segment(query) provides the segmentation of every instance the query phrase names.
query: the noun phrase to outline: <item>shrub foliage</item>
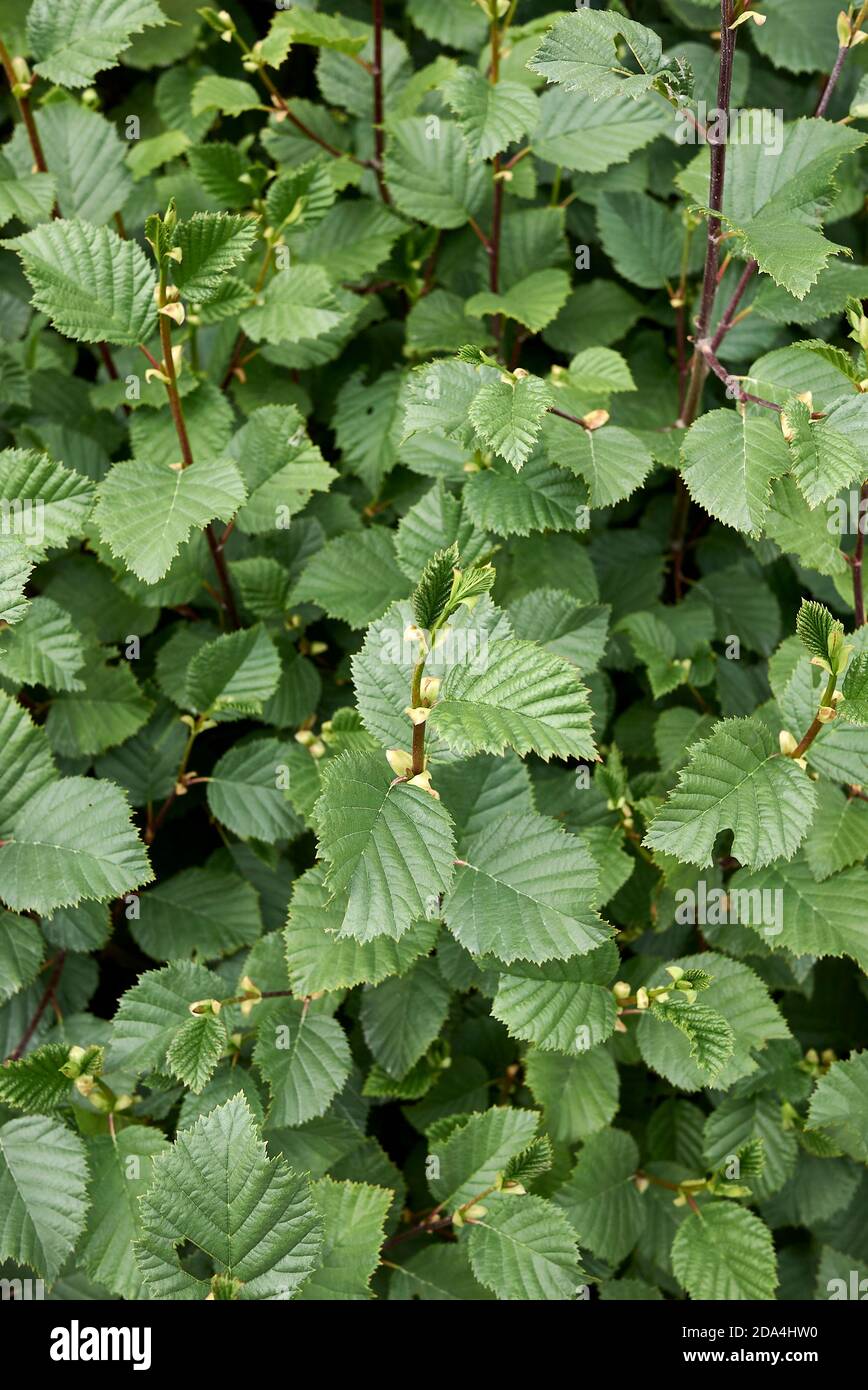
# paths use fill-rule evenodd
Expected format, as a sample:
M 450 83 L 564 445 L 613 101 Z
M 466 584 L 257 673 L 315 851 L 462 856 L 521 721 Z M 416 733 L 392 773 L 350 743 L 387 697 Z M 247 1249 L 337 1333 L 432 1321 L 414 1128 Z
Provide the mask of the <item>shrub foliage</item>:
M 1 0 L 7 133 L 0 157 L 0 445 L 0 1166 L 0 1248 L 5 1274 L 36 1273 L 60 1299 L 821 1299 L 868 1266 L 864 1213 L 867 1151 L 868 647 L 862 568 L 868 487 L 868 274 L 862 266 L 867 7 L 823 0 L 664 0 L 550 11 L 542 0 L 399 0 L 197 9 L 194 0 Z

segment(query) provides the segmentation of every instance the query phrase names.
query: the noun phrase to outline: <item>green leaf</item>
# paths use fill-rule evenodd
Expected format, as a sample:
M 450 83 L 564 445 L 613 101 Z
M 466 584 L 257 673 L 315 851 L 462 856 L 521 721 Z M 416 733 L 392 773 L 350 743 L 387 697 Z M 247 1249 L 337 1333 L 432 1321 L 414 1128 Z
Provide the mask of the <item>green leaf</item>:
M 455 113 L 473 159 L 489 159 L 503 151 L 533 128 L 537 117 L 537 97 L 525 84 L 505 80 L 492 85 L 482 73 L 468 67 L 462 67 L 441 89 L 445 101 Z
M 124 1299 L 137 1300 L 144 1297 L 144 1284 L 135 1259 L 135 1244 L 141 1233 L 140 1200 L 150 1186 L 154 1160 L 171 1149 L 161 1130 L 141 1125 L 118 1129 L 116 1136 L 95 1136 L 88 1141 L 88 1154 L 93 1175 L 91 1189 L 92 1203 L 87 1222 L 87 1228 L 78 1254 L 86 1271 L 97 1284 Z
M 296 880 L 286 928 L 286 955 L 289 977 L 295 993 L 301 996 L 349 988 L 364 981 L 374 986 L 390 975 L 402 975 L 420 955 L 428 955 L 439 929 L 439 921 L 418 922 L 397 941 L 381 936 L 363 944 L 353 938 L 338 935 L 347 903 L 344 896 L 332 897 L 324 886 L 322 868 L 315 866 Z
M 51 0 L 34 0 L 27 18 L 28 43 L 37 61 L 36 70 L 40 77 L 61 86 L 77 88 L 87 87 L 96 74 L 115 65 L 120 54 L 130 47 L 133 35 L 141 33 L 146 27 L 158 27 L 167 24 L 166 14 L 154 0 L 77 0 L 71 4 L 56 4 Z
M 388 1189 L 354 1182 L 337 1182 L 325 1176 L 312 1185 L 312 1196 L 323 1223 L 324 1233 L 323 1251 L 320 1265 L 301 1292 L 301 1301 L 363 1301 L 371 1298 L 370 1281 L 379 1263 L 379 1251 L 385 1234 L 384 1226 L 393 1195 Z
M 614 945 L 606 943 L 584 956 L 538 965 L 523 961 L 514 962 L 508 971 L 500 975 L 491 1013 L 507 1027 L 511 1036 L 532 1042 L 542 1051 L 581 1055 L 605 1040 L 614 1032 L 616 1007 L 610 984 L 619 963 Z
M 84 1229 L 87 1206 L 86 1192 L 88 1173 L 84 1145 L 78 1136 L 55 1120 L 36 1116 L 10 1120 L 0 1128 L 0 1200 L 5 1217 L 0 1238 L 0 1254 L 27 1266 L 51 1283 L 56 1279 Z
M 297 343 L 306 339 L 315 339 L 340 325 L 345 316 L 334 294 L 331 282 L 323 269 L 315 265 L 300 265 L 278 272 L 270 281 L 254 305 L 240 317 L 241 328 L 255 342 L 263 341 L 274 344 Z
M 837 707 L 839 717 L 853 724 L 864 725 L 868 724 L 868 653 L 863 652 L 854 656 L 846 673 L 842 688 L 843 700 Z
M 81 689 L 83 684 L 79 676 L 85 661 L 85 653 L 82 639 L 69 614 L 51 599 L 37 596 L 30 604 L 24 620 L 12 631 L 0 637 L 0 659 L 7 677 L 23 684 L 44 686 L 51 690 L 68 691 Z
M 833 255 L 843 249 L 825 238 L 820 228 L 838 164 L 866 141 L 864 134 L 824 119 L 802 119 L 779 127 L 780 150 L 771 161 L 768 157 L 768 143 L 750 138 L 752 113 L 746 110 L 729 135 L 732 157 L 728 162 L 723 205 L 724 225 L 739 235 L 746 255 L 757 260 L 760 268 L 797 299 L 803 299 Z M 708 150 L 704 150 L 677 179 L 689 196 L 705 207 L 708 194 Z
M 571 663 L 529 642 L 507 639 L 490 642 L 484 662 L 453 666 L 447 675 L 428 723 L 452 748 L 464 756 L 483 751 L 499 753 L 508 746 L 523 754 L 533 750 L 545 759 L 570 757 L 596 759 L 587 693 Z
M 115 464 L 100 487 L 95 519 L 101 535 L 113 554 L 123 559 L 128 568 L 146 583 L 154 583 L 165 575 L 183 543 L 188 539 L 192 530 L 201 528 L 218 517 L 228 523 L 246 497 L 243 481 L 236 466 L 226 459 L 197 462 L 185 469 L 175 469 L 154 463 L 132 462 Z
M 290 801 L 286 784 L 289 774 L 285 746 L 278 739 L 258 739 L 228 749 L 214 767 L 207 786 L 207 798 L 212 814 L 228 828 L 244 839 L 251 837 L 266 843 L 273 843 L 284 838 L 293 838 L 298 828 L 298 820 Z
M 326 885 L 333 894 L 349 894 L 339 933 L 366 942 L 384 934 L 398 940 L 417 919 L 428 916 L 429 908 L 450 885 L 453 873 L 454 840 L 451 819 L 443 806 L 421 788 L 393 782 L 391 770 L 383 754 L 348 752 L 329 762 L 324 769 L 322 794 L 314 810 L 321 857 L 328 862 Z
M 193 962 L 177 961 L 159 970 L 151 970 L 140 976 L 138 982 L 122 995 L 113 1023 L 111 1043 L 107 1059 L 107 1070 L 130 1071 L 137 1075 L 165 1068 L 167 1050 L 176 1034 L 190 1018 L 189 1005 L 199 1000 L 225 997 L 222 979 L 213 972 Z
M 188 666 L 185 697 L 188 707 L 203 713 L 216 714 L 261 714 L 264 702 L 275 692 L 280 676 L 280 661 L 277 651 L 263 626 L 224 635 L 198 648 Z
M 308 1180 L 295 1174 L 281 1158 L 269 1159 L 244 1098 L 237 1096 L 179 1133 L 170 1152 L 154 1161 L 152 1185 L 140 1204 L 142 1231 L 135 1253 L 150 1298 L 190 1300 L 204 1298 L 209 1283 L 181 1267 L 177 1250 L 185 1240 L 209 1253 L 217 1272 L 240 1282 L 239 1299 L 287 1300 L 295 1295 L 317 1266 L 322 1242 L 322 1223 L 311 1196 Z
M 201 78 L 196 84 L 191 95 L 190 109 L 193 116 L 197 116 L 208 110 L 217 110 L 229 116 L 238 116 L 247 111 L 256 110 L 263 104 L 255 88 L 249 83 L 242 80 L 210 74 Z
M 464 499 L 467 512 L 477 526 L 504 536 L 526 536 L 535 531 L 561 531 L 574 529 L 587 501 L 587 493 L 584 487 L 564 470 L 551 464 L 543 450 L 537 450 L 518 472 L 507 462 L 495 459 L 491 467 L 472 474 L 465 487 Z M 547 415 L 544 432 L 551 417 Z
M 544 439 L 547 450 L 560 466 L 582 477 L 588 485 L 590 506 L 605 507 L 626 499 L 640 486 L 653 467 L 652 456 L 637 436 L 616 426 L 608 426 L 593 431 L 554 416 L 549 416 L 544 427 Z
M 647 846 L 675 855 L 679 860 L 704 866 L 711 864 L 715 840 L 723 829 L 733 830 L 732 854 L 742 863 L 760 868 L 778 858 L 792 858 L 811 824 L 816 796 L 813 784 L 791 760 L 781 755 L 768 728 L 756 718 L 722 720 L 708 739 L 688 749 L 688 764 L 679 774 L 679 783 L 654 818 L 644 841 Z
M 0 1000 L 7 1001 L 29 984 L 37 975 L 45 953 L 44 943 L 38 926 L 32 919 L 0 911 Z
M 578 1250 L 568 1222 L 558 1210 L 542 1198 L 526 1196 L 519 1199 L 504 1198 L 491 1205 L 485 1216 L 474 1222 L 468 1240 L 469 1256 L 475 1277 L 504 1301 L 539 1300 L 572 1301 L 581 1287 L 582 1272 L 578 1262 Z
M 544 92 L 539 105 L 539 121 L 531 136 L 534 153 L 540 158 L 573 171 L 599 175 L 615 164 L 623 164 L 667 129 L 668 121 L 666 107 L 651 97 L 632 98 L 620 95 L 598 100 L 586 94 L 575 94 L 562 86 Z
M 438 1159 L 437 1169 L 429 1179 L 429 1189 L 439 1204 L 452 1211 L 466 1204 L 492 1186 L 511 1160 L 526 1149 L 534 1138 L 540 1120 L 537 1112 L 506 1107 L 494 1107 L 472 1117 L 452 1131 L 444 1141 L 432 1143 L 432 1155 Z
M 542 1051 L 535 1047 L 526 1054 L 526 1081 L 536 1101 L 543 1106 L 545 1127 L 554 1142 L 572 1144 L 609 1125 L 617 1112 L 619 1095 L 619 1080 L 617 1068 L 609 1051 L 603 1047 L 596 1047 L 589 1051 L 570 1056 Z
M 364 532 L 342 535 L 323 546 L 309 562 L 292 592 L 292 602 L 312 602 L 325 609 L 329 615 L 348 623 L 351 627 L 362 628 L 381 616 L 390 605 L 409 591 L 409 583 L 396 563 L 393 537 L 382 528 L 372 528 Z
M 227 450 L 242 476 L 248 495 L 238 514 L 239 530 L 256 535 L 287 526 L 291 517 L 303 509 L 314 493 L 327 490 L 337 474 L 324 460 L 319 450 L 308 438 L 301 415 L 294 407 L 267 405 L 252 412 L 246 422 L 230 441 Z
M 569 277 L 565 271 L 557 269 L 547 269 L 534 272 L 511 286 L 504 293 L 480 292 L 471 297 L 465 305 L 466 312 L 472 315 L 502 315 L 518 322 L 535 334 L 539 332 L 555 318 L 566 302 L 570 287 Z M 534 386 L 541 399 L 542 384 L 537 378 L 526 378 L 516 383 L 516 391 L 521 385 Z
M 512 383 L 502 381 L 486 383 L 477 393 L 470 410 L 470 418 L 479 438 L 515 468 L 520 469 L 531 453 L 540 432 L 541 422 L 551 405 L 551 395 L 545 384 L 535 377 L 526 377 Z M 491 312 L 490 308 L 480 305 L 479 312 Z M 486 296 L 475 296 L 479 301 Z
M 56 182 L 50 174 L 36 172 L 16 175 L 14 168 L 4 156 L 0 155 L 0 226 L 4 226 L 13 219 L 18 219 L 30 227 L 49 218 L 55 199 Z
M 154 278 L 144 254 L 135 242 L 122 240 L 115 231 L 83 221 L 56 219 L 3 244 L 18 252 L 25 274 L 33 289 L 33 305 L 49 316 L 54 327 L 68 337 L 87 343 L 104 342 L 131 347 L 148 340 L 157 325 L 153 294 Z
M 83 777 L 68 777 L 45 786 L 30 797 L 11 823 L 11 837 L 0 849 L 0 898 L 12 909 L 45 913 L 86 900 L 102 901 L 121 896 L 154 877 L 143 846 L 130 822 L 130 810 L 124 794 L 111 783 Z
M 172 262 L 173 278 L 185 297 L 194 300 L 209 298 L 227 272 L 245 259 L 255 240 L 258 229 L 256 219 L 220 213 L 195 213 L 190 219 L 179 224 L 174 237 L 176 247 L 180 248 L 182 255 L 180 262 Z
M 820 1130 L 830 1138 L 840 1150 L 862 1163 L 868 1161 L 868 1106 L 866 1102 L 866 1081 L 868 1077 L 868 1052 L 854 1052 L 848 1060 L 833 1062 L 827 1073 L 820 1078 L 811 1098 L 807 1124 L 810 1130 Z
M 450 992 L 432 958 L 417 961 L 405 974 L 393 977 L 374 987 L 367 988 L 363 995 L 360 1018 L 365 1039 L 376 1061 L 394 1078 L 402 1078 L 424 1054 L 441 1031 L 449 1010 Z
M 72 757 L 81 756 L 93 757 L 126 740 L 140 730 L 147 721 L 153 707 L 142 692 L 128 664 L 113 666 L 103 665 L 91 654 L 74 689 L 60 693 L 53 702 L 46 723 L 49 741 L 56 752 Z
M 650 87 L 654 75 L 663 64 L 661 39 L 649 29 L 619 14 L 598 12 L 582 7 L 576 13 L 561 17 L 549 32 L 535 53 L 530 68 L 552 82 L 562 83 L 568 91 L 582 91 L 598 99 L 621 91 L 635 97 Z M 617 47 L 620 40 L 625 42 L 641 70 L 637 75 L 625 74 L 619 62 Z
M 296 1126 L 325 1113 L 334 1097 L 342 1088 L 350 1072 L 351 1058 L 344 1031 L 336 1020 L 319 1013 L 307 1011 L 306 1006 L 297 1001 L 287 1001 L 271 1007 L 261 1023 L 254 1054 L 255 1062 L 270 1088 L 272 1102 L 269 1114 L 269 1127 Z
M 31 553 L 21 540 L 13 536 L 0 536 L 0 621 L 11 625 L 20 621 L 29 608 L 29 600 L 24 597 L 25 588 L 34 565 Z
M 252 884 L 231 872 L 208 863 L 204 868 L 194 867 L 166 877 L 138 898 L 138 917 L 131 922 L 132 934 L 143 951 L 154 959 L 169 960 L 194 953 L 209 960 L 230 955 L 241 947 L 253 945 L 261 933 L 262 925 L 257 894 Z
M 8 838 L 17 817 L 33 798 L 57 779 L 58 775 L 44 728 L 35 724 L 26 710 L 15 700 L 0 689 L 0 737 L 4 752 L 0 767 L 0 838 Z
M 768 1228 L 753 1212 L 729 1202 L 715 1201 L 690 1214 L 680 1226 L 672 1246 L 672 1265 L 675 1276 L 693 1300 L 773 1300 L 778 1281 L 777 1264 L 772 1236 Z
M 209 1081 L 220 1058 L 228 1046 L 228 1036 L 224 1021 L 212 1012 L 197 1014 L 188 1019 L 176 1033 L 167 1049 L 166 1060 L 169 1071 L 180 1080 L 195 1094 L 199 1094 Z
M 479 210 L 487 175 L 486 165 L 480 160 L 471 163 L 469 153 L 458 124 L 445 120 L 440 122 L 436 139 L 430 135 L 431 128 L 424 117 L 411 117 L 390 122 L 384 169 L 385 180 L 398 211 L 442 229 L 462 227 Z
M 570 1177 L 556 1194 L 555 1200 L 567 1215 L 581 1245 L 611 1263 L 617 1264 L 634 1248 L 644 1229 L 647 1204 L 634 1183 L 634 1176 L 639 1167 L 639 1153 L 633 1137 L 621 1130 L 605 1129 L 589 1136 L 584 1142 Z
M 564 832 L 555 822 L 534 813 L 496 818 L 467 844 L 444 908 L 445 921 L 462 945 L 474 955 L 492 955 L 508 965 L 517 960 L 540 963 L 554 959 L 565 961 L 576 955 L 585 956 L 611 936 L 611 929 L 595 912 L 599 878 L 596 863 L 581 840 Z M 558 972 L 543 975 L 550 985 L 558 983 Z
M 717 409 L 700 418 L 684 437 L 682 475 L 692 498 L 726 525 L 755 536 L 761 532 L 769 504 L 771 482 L 789 469 L 790 459 L 778 420 Z
M 70 1082 L 60 1069 L 67 1061 L 69 1050 L 65 1044 L 53 1043 L 36 1049 L 17 1061 L 8 1061 L 0 1070 L 0 1101 L 14 1109 L 31 1114 L 49 1114 L 58 1109 L 70 1097 Z M 9 914 L 3 914 L 3 926 L 12 919 Z
M 272 20 L 269 34 L 265 42 L 264 56 L 271 65 L 278 66 L 277 58 L 279 49 L 288 49 L 291 44 L 303 44 L 351 55 L 359 53 L 367 41 L 367 32 L 354 32 L 357 26 L 344 20 L 341 16 L 317 13 L 307 9 L 294 9 L 277 13 Z
M 46 454 L 34 451 L 11 448 L 0 451 L 0 493 L 8 510 L 9 521 L 4 524 L 4 538 L 13 537 L 20 540 L 26 549 L 36 554 L 44 547 L 65 545 L 71 535 L 80 533 L 92 504 L 94 493 L 92 484 L 80 474 L 50 460 Z M 12 554 L 13 566 L 17 558 Z
M 858 449 L 850 439 L 827 425 L 824 420 L 812 421 L 810 408 L 806 402 L 794 398 L 785 404 L 781 422 L 787 433 L 787 441 L 793 460 L 792 475 L 811 508 L 833 497 L 842 488 L 859 479 L 861 464 Z

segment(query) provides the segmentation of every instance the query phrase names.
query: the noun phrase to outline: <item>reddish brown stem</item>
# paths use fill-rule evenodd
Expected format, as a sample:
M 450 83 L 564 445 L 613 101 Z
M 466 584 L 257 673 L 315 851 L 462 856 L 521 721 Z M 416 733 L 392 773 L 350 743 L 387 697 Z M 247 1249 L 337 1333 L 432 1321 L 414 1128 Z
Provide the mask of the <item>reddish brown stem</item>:
M 64 968 L 66 956 L 65 950 L 61 950 L 56 958 L 49 981 L 33 1015 L 21 1039 L 7 1060 L 16 1061 L 20 1059 L 36 1031 L 48 1005 L 53 999 Z
M 856 541 L 852 564 L 854 601 L 854 621 L 857 628 L 863 626 L 866 620 L 864 593 L 863 565 L 865 532 L 863 528 L 868 526 L 868 479 L 863 483 L 860 493 Z
M 383 0 L 372 0 L 374 35 L 374 59 L 371 68 L 374 92 L 374 101 L 373 124 L 375 148 L 375 174 L 381 198 L 385 204 L 391 204 L 391 198 L 385 181 L 383 169 L 384 144 L 385 140 L 384 121 L 383 62 Z

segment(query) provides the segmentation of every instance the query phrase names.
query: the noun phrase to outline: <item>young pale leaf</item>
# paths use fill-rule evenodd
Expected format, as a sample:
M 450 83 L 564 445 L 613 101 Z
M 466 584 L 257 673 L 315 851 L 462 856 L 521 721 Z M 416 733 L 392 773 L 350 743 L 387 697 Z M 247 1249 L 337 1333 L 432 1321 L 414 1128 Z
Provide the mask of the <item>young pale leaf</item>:
M 772 1300 L 778 1281 L 774 1244 L 768 1227 L 753 1212 L 729 1202 L 718 1201 L 709 1203 L 687 1217 L 679 1229 L 672 1246 L 672 1266 L 676 1277 L 694 1300 Z
M 228 1045 L 228 1036 L 223 1019 L 211 1012 L 191 1016 L 175 1034 L 167 1050 L 166 1061 L 169 1071 L 195 1094 L 201 1093 L 211 1077 L 221 1056 Z
M 123 346 L 135 346 L 148 340 L 156 327 L 156 313 L 153 295 L 154 277 L 142 250 L 134 241 L 122 240 L 115 231 L 83 221 L 56 220 L 38 227 L 13 240 L 2 243 L 18 252 L 25 274 L 33 289 L 33 305 L 48 315 L 56 329 L 68 337 L 87 343 L 106 342 Z
M 349 894 L 340 932 L 364 943 L 384 934 L 398 940 L 417 919 L 427 916 L 430 908 L 449 887 L 453 876 L 454 839 L 451 819 L 444 807 L 421 788 L 402 783 L 393 784 L 392 772 L 383 754 L 348 752 L 328 763 L 324 771 L 323 791 L 314 811 L 322 856 L 328 863 L 326 883 L 332 894 Z
M 724 828 L 734 831 L 732 853 L 741 863 L 759 868 L 779 858 L 791 859 L 810 826 L 816 799 L 815 787 L 795 763 L 781 754 L 768 727 L 756 718 L 722 720 L 708 739 L 690 748 L 688 766 L 680 772 L 678 785 L 655 816 L 645 838 L 645 845 L 672 854 L 682 861 L 703 866 L 711 864 L 715 840 Z
M 413 614 L 417 625 L 427 633 L 444 615 L 452 593 L 455 570 L 459 562 L 458 545 L 454 543 L 448 548 L 437 552 L 431 557 L 422 573 L 412 597 Z
M 172 262 L 172 277 L 185 297 L 196 301 L 200 296 L 208 299 L 226 273 L 246 258 L 257 234 L 256 219 L 220 213 L 197 213 L 179 225 L 174 236 L 175 245 L 181 250 L 181 260 Z
M 154 1160 L 152 1185 L 140 1205 L 142 1232 L 135 1253 L 150 1298 L 183 1300 L 204 1299 L 209 1283 L 182 1268 L 177 1250 L 185 1240 L 208 1252 L 218 1272 L 240 1282 L 239 1299 L 286 1300 L 293 1297 L 317 1266 L 322 1240 L 322 1223 L 311 1197 L 308 1179 L 296 1175 L 281 1158 L 269 1159 L 245 1100 L 239 1095 L 179 1133 L 170 1152 Z
M 474 955 L 491 955 L 508 965 L 517 960 L 539 963 L 554 959 L 563 960 L 592 951 L 611 935 L 611 928 L 600 919 L 593 906 L 597 899 L 598 867 L 582 841 L 564 832 L 555 822 L 532 813 L 496 818 L 469 843 L 444 906 L 444 918 L 459 942 Z

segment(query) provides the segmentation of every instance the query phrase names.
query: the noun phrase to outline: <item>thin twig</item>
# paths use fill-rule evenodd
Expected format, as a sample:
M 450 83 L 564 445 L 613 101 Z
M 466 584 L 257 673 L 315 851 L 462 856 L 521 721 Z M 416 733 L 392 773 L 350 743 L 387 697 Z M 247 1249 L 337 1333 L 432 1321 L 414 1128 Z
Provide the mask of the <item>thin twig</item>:
M 21 1039 L 7 1060 L 16 1062 L 22 1056 L 38 1027 L 47 1006 L 53 999 L 64 968 L 66 957 L 66 950 L 61 950 L 56 958 L 52 972 L 45 990 L 29 1023 Z
M 375 148 L 375 174 L 382 201 L 388 205 L 392 201 L 384 178 L 383 163 L 385 135 L 384 126 L 383 59 L 383 0 L 372 0 L 374 35 L 374 59 L 371 68 L 374 91 L 373 123 Z

